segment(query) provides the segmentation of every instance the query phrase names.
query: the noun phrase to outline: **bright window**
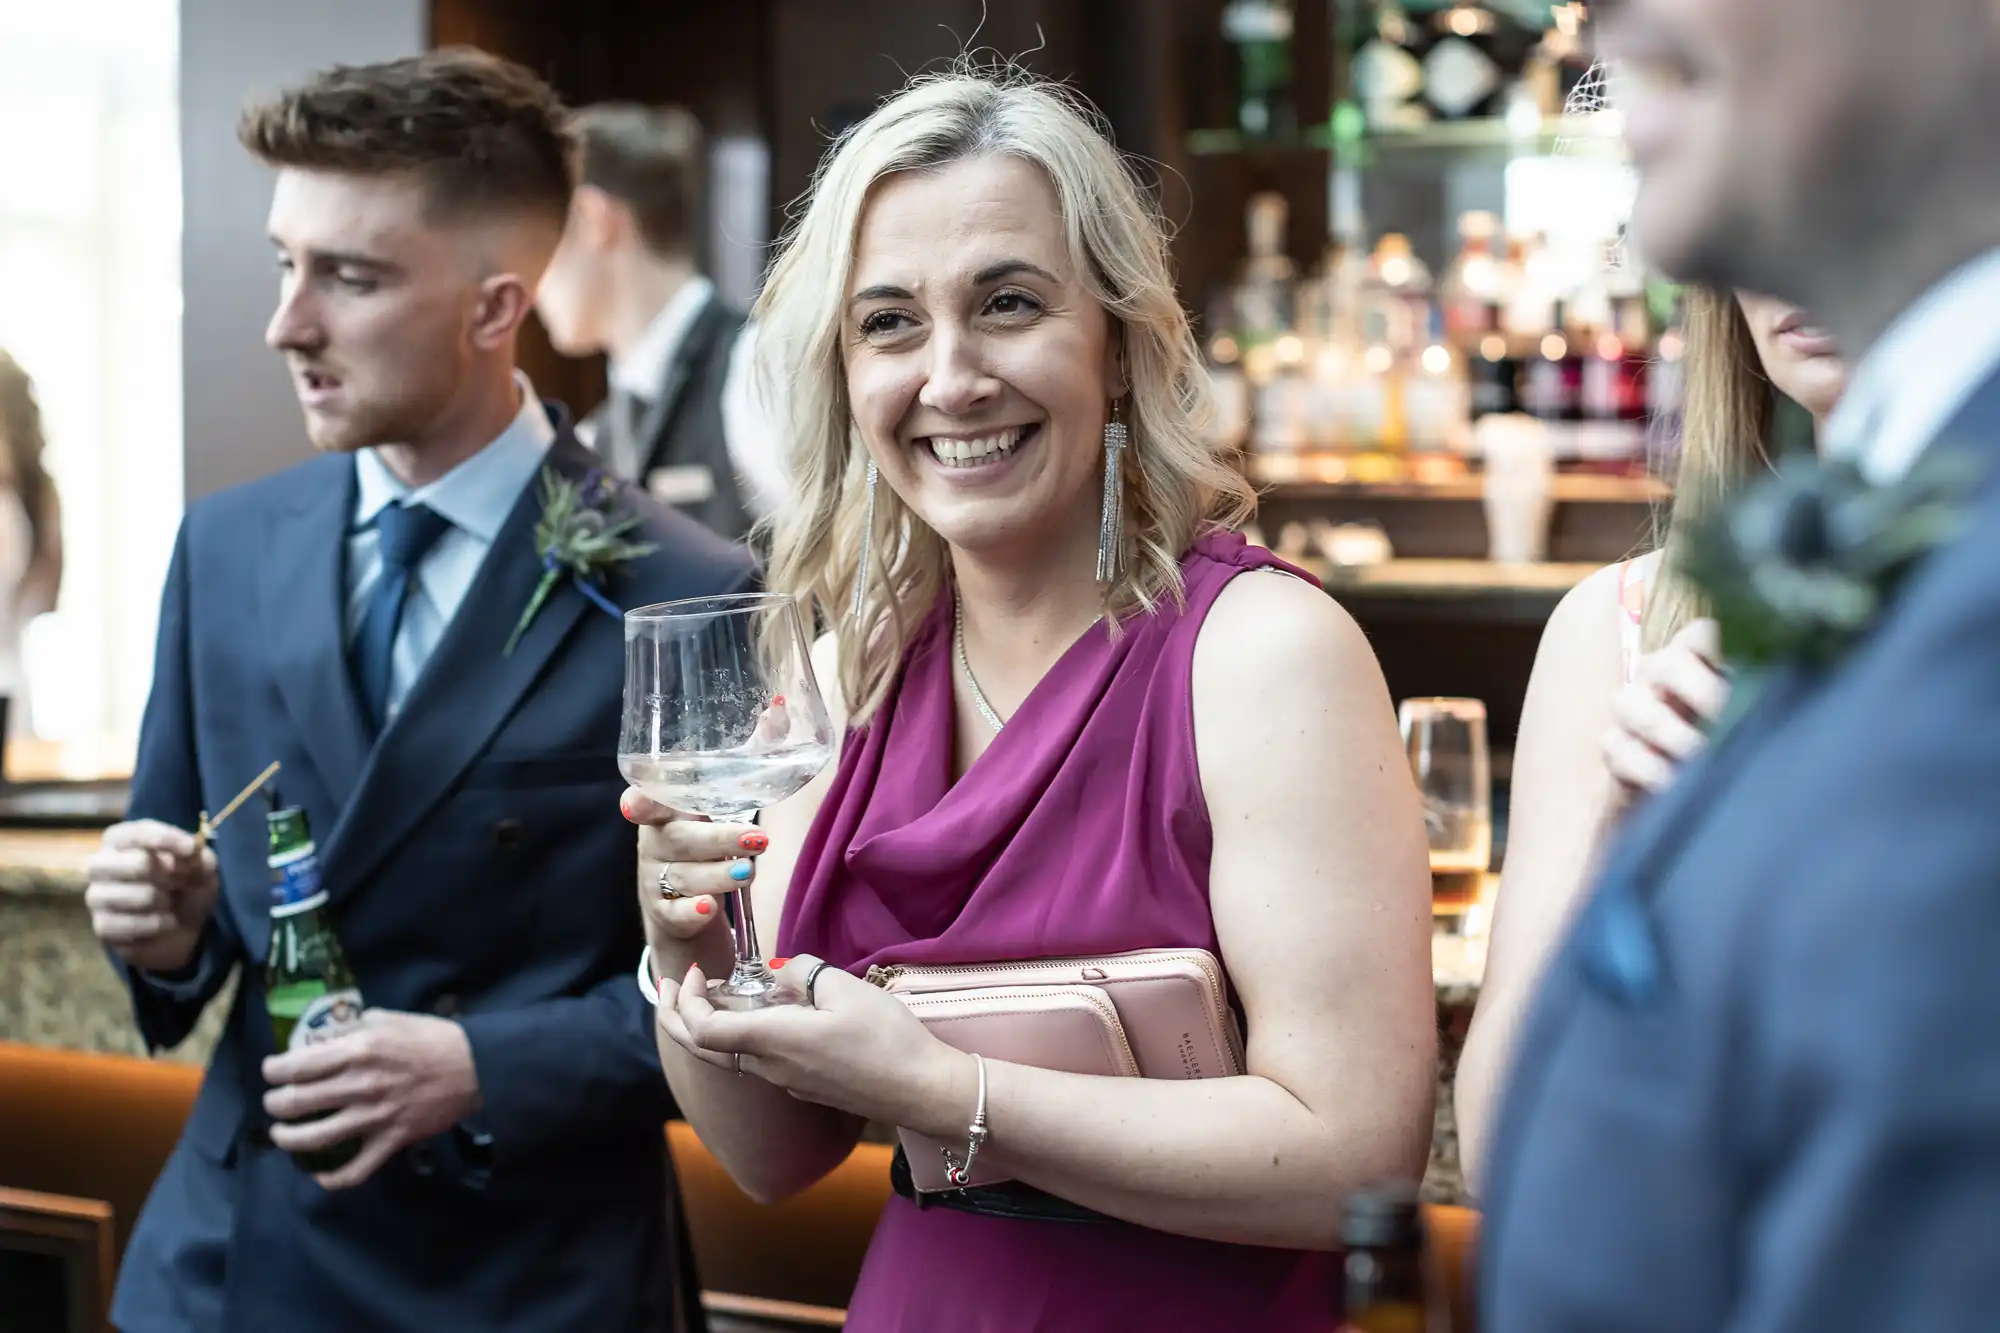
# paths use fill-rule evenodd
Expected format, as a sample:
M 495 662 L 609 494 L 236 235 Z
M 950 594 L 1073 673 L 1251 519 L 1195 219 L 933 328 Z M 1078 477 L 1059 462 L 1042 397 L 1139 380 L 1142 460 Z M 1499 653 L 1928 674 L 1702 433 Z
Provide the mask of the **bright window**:
M 64 762 L 79 773 L 128 765 L 150 681 L 159 589 L 182 508 L 179 143 L 176 95 L 177 11 L 175 0 L 91 0 L 87 4 L 0 0 L 0 342 L 36 381 L 48 443 L 47 462 L 63 502 L 66 570 L 59 608 L 32 626 L 25 651 L 38 736 L 64 743 Z

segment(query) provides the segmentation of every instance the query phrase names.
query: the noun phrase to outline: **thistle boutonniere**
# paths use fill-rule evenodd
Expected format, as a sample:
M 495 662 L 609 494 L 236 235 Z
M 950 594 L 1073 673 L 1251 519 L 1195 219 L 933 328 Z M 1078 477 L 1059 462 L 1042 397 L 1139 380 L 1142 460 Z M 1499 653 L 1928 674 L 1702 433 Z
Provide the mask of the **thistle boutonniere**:
M 623 612 L 602 593 L 601 585 L 629 562 L 653 553 L 656 544 L 630 539 L 629 534 L 641 523 L 639 514 L 617 510 L 618 484 L 595 468 L 578 481 L 570 479 L 548 466 L 541 471 L 542 511 L 533 536 L 543 572 L 502 653 L 509 657 L 557 585 L 567 577 L 585 597 L 616 619 Z
M 1680 568 L 1705 597 L 1720 629 L 1726 659 L 1737 676 L 1729 706 L 1715 728 L 1719 736 L 1746 710 L 1770 669 L 1791 665 L 1820 669 L 1831 664 L 1876 623 L 1909 573 L 1931 552 L 1959 531 L 1981 470 L 1971 454 L 1935 446 L 1899 482 L 1872 485 L 1852 461 L 1805 454 L 1781 458 L 1772 473 L 1695 531 Z

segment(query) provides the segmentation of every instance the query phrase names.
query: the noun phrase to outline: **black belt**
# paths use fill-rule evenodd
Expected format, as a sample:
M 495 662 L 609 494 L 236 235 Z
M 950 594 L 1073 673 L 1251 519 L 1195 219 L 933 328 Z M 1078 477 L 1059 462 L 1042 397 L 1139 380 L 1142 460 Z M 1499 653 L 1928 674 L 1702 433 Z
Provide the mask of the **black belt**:
M 1012 1181 L 927 1193 L 916 1191 L 906 1155 L 899 1142 L 893 1154 L 889 1177 L 893 1192 L 923 1208 L 938 1206 L 977 1215 L 1018 1220 L 1034 1220 L 1092 1224 L 1111 1224 L 1118 1220 L 1018 1181 Z

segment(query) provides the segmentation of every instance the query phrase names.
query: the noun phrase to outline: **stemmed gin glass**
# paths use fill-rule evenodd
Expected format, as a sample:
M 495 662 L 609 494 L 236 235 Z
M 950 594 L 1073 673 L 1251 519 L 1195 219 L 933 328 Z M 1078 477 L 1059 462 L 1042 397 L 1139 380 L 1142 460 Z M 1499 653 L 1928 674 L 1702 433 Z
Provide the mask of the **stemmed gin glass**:
M 831 754 L 831 722 L 814 676 L 797 604 L 789 594 L 746 594 L 692 599 L 637 608 L 624 616 L 626 653 L 619 767 L 625 779 L 658 803 L 721 821 L 745 821 L 799 791 L 823 769 Z M 750 892 L 736 893 L 735 962 L 729 979 L 711 982 L 710 998 L 718 1007 L 743 1010 L 789 1001 L 760 952 Z

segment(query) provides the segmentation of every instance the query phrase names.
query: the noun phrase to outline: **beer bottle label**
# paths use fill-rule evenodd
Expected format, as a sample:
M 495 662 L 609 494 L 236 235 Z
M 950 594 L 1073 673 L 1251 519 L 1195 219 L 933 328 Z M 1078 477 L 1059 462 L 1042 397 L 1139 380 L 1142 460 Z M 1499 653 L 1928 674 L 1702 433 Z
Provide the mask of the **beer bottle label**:
M 271 916 L 278 918 L 294 915 L 323 905 L 326 901 L 318 860 L 311 847 L 306 847 L 289 858 L 272 860 L 273 886 Z
M 326 993 L 308 1002 L 292 1029 L 286 1044 L 289 1050 L 297 1050 L 328 1041 L 352 1031 L 359 1025 L 364 1010 L 360 991 L 351 988 Z

